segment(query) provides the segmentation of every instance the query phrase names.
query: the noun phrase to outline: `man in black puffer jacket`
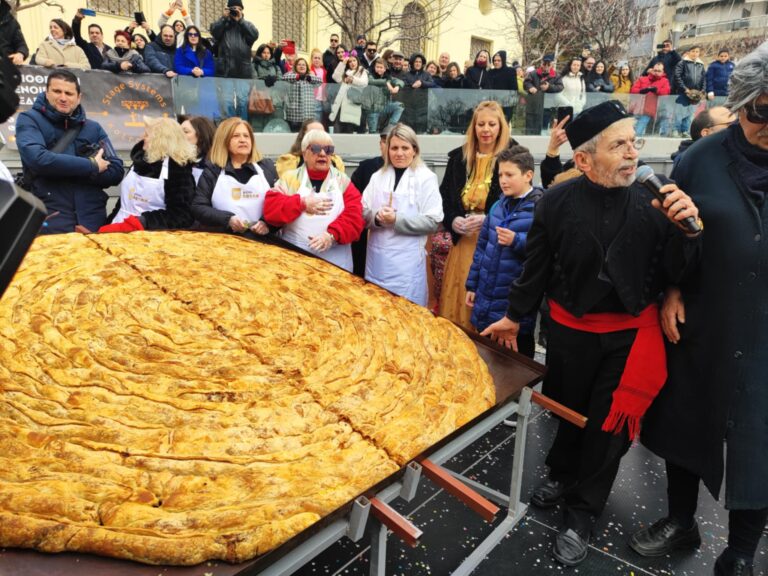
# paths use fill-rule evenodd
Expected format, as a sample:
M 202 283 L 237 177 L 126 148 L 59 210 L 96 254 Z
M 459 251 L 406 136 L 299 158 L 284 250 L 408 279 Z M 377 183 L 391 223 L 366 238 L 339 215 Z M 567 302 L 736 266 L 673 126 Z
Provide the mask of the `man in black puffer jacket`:
M 29 55 L 29 50 L 19 24 L 11 12 L 11 7 L 5 0 L 0 0 L 0 51 L 4 51 L 13 64 L 19 66 Z

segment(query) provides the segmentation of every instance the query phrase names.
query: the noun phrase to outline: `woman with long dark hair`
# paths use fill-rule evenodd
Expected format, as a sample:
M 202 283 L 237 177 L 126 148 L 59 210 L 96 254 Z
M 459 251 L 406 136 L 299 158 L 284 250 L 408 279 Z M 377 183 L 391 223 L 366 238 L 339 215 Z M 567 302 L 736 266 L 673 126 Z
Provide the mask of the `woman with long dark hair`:
M 200 31 L 196 26 L 193 25 L 186 28 L 184 32 L 184 39 L 181 45 L 176 51 L 174 61 L 174 69 L 178 74 L 183 75 L 197 77 L 213 77 L 215 64 L 212 53 L 203 43 Z
M 49 24 L 49 35 L 39 46 L 33 58 L 35 64 L 51 68 L 58 67 L 90 69 L 90 64 L 84 52 L 75 42 L 72 29 L 69 24 L 60 19 L 52 19 Z

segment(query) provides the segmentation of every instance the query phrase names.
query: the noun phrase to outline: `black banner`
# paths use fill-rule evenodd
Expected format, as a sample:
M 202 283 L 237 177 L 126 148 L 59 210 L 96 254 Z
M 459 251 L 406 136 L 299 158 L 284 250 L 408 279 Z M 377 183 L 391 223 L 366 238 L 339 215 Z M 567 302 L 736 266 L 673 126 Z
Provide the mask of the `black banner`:
M 116 150 L 130 150 L 142 136 L 144 131 L 143 116 L 156 117 L 174 117 L 174 109 L 171 93 L 171 80 L 161 74 L 120 74 L 99 70 L 72 70 L 80 80 L 82 98 L 81 103 L 88 118 L 98 122 L 104 128 Z M 19 112 L 30 109 L 39 94 L 45 91 L 46 80 L 52 69 L 36 66 L 20 66 L 22 81 L 17 90 L 20 100 Z M 10 148 L 17 149 L 15 138 L 15 115 L 0 127 L 0 129 Z

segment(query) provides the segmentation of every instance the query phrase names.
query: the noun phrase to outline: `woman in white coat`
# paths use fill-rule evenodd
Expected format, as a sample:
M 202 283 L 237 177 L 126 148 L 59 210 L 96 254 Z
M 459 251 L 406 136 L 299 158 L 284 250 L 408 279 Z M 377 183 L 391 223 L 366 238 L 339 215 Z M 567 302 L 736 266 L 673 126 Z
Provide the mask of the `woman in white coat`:
M 338 64 L 333 74 L 333 78 L 340 86 L 339 90 L 331 108 L 330 120 L 335 123 L 335 133 L 353 133 L 361 131 L 362 108 L 362 91 L 368 84 L 368 74 L 366 69 L 360 64 L 357 56 L 350 55 Z
M 363 194 L 363 215 L 369 230 L 365 276 L 367 280 L 406 298 L 419 305 L 426 306 L 428 299 L 426 246 L 427 236 L 437 231 L 439 223 L 443 220 L 442 198 L 440 194 L 437 176 L 422 163 L 419 154 L 419 146 L 415 132 L 406 125 L 397 123 L 389 133 L 386 144 L 385 165 L 373 175 Z
M 50 35 L 39 46 L 34 57 L 35 64 L 50 68 L 61 67 L 85 69 L 90 69 L 90 64 L 84 52 L 75 42 L 72 29 L 69 24 L 60 19 L 52 19 L 49 24 Z

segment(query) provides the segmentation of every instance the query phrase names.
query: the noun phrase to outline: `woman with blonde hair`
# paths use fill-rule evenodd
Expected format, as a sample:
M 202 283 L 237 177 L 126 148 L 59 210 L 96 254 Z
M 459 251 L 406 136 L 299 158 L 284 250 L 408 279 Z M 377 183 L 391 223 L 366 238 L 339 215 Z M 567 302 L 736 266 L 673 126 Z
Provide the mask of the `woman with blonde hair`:
M 471 310 L 465 305 L 466 295 L 465 284 L 472 261 L 479 233 L 487 212 L 500 196 L 500 190 L 496 157 L 500 151 L 518 143 L 510 136 L 509 126 L 501 107 L 497 102 L 483 101 L 476 107 L 469 125 L 464 145 L 449 152 L 445 174 L 440 186 L 444 216 L 443 225 L 451 234 L 453 244 L 447 258 L 440 296 L 439 311 L 440 315 L 469 330 L 473 330 L 470 320 Z
M 71 26 L 60 19 L 52 19 L 49 24 L 49 35 L 39 46 L 34 56 L 34 63 L 49 68 L 62 67 L 84 69 L 90 69 L 91 67 L 87 57 L 83 50 L 76 44 Z
M 254 237 L 266 235 L 270 230 L 262 218 L 265 195 L 277 179 L 274 165 L 271 160 L 263 159 L 256 145 L 254 133 L 249 123 L 236 116 L 223 121 L 216 130 L 208 161 L 199 180 L 192 204 L 193 215 L 205 229 L 213 231 L 228 231 Z
M 363 194 L 363 216 L 369 229 L 365 274 L 367 280 L 422 306 L 427 306 L 428 296 L 426 245 L 428 235 L 436 232 L 443 217 L 442 201 L 439 190 L 437 176 L 422 163 L 419 153 L 420 149 L 414 129 L 398 122 L 390 131 L 386 140 L 383 167 L 373 175 Z
M 121 183 L 120 197 L 110 219 L 111 223 L 100 228 L 98 232 L 128 232 L 140 230 L 185 229 L 190 227 L 194 222 L 189 203 L 195 187 L 192 170 L 196 155 L 195 147 L 189 143 L 180 125 L 171 118 L 152 119 L 145 117 L 145 132 L 142 140 L 137 143 L 131 151 L 132 167 Z

